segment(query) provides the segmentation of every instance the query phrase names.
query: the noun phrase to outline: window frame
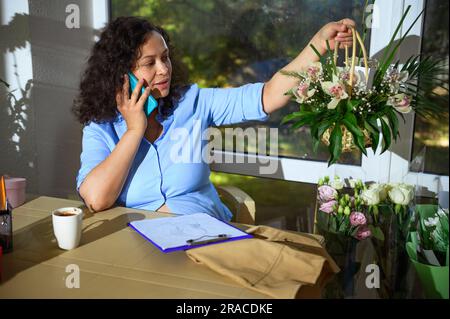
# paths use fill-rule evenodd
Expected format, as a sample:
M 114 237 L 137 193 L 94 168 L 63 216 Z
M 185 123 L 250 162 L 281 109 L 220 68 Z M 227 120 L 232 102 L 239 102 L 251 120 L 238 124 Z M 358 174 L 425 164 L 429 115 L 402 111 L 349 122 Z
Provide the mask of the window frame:
M 227 151 L 215 151 L 216 153 L 227 156 L 241 157 L 241 161 L 249 161 L 249 157 L 257 157 L 257 163 L 240 164 L 215 163 L 210 165 L 213 171 L 262 177 L 309 183 L 316 183 L 319 178 L 325 175 L 332 175 L 336 174 L 344 178 L 349 177 L 362 177 L 369 181 L 375 181 L 383 183 L 390 182 L 404 182 L 420 186 L 424 190 L 420 195 L 429 196 L 442 190 L 449 191 L 449 177 L 444 175 L 421 173 L 410 171 L 410 166 L 414 135 L 414 114 L 407 114 L 405 124 L 400 120 L 400 131 L 401 139 L 394 143 L 389 150 L 382 154 L 380 146 L 375 153 L 368 148 L 368 155 L 362 157 L 360 166 L 354 165 L 334 164 L 328 168 L 327 163 L 311 160 L 235 153 Z M 376 28 L 371 29 L 370 50 L 370 57 L 375 56 L 377 52 L 386 47 L 396 27 L 408 5 L 411 5 L 411 10 L 404 22 L 404 26 L 409 26 L 425 6 L 425 0 L 378 0 L 374 3 L 383 10 L 374 10 L 372 19 L 380 21 L 379 13 L 383 12 L 383 23 L 379 23 Z M 421 42 L 424 20 L 422 16 L 410 32 L 411 36 L 418 36 L 413 45 L 406 48 L 404 46 L 399 49 L 399 58 L 413 54 L 419 54 L 421 50 Z M 260 167 L 265 165 L 257 164 L 260 162 L 277 161 L 278 169 L 276 174 L 269 176 L 259 174 Z M 407 28 L 402 28 L 397 36 L 398 39 L 403 35 Z
M 405 123 L 400 121 L 400 138 L 389 150 L 382 154 L 380 145 L 375 153 L 369 148 L 367 156 L 362 156 L 361 165 L 335 164 L 328 167 L 327 163 L 315 160 L 300 159 L 288 157 L 241 153 L 219 150 L 214 150 L 215 156 L 227 157 L 234 162 L 224 161 L 220 163 L 211 163 L 210 167 L 212 171 L 299 182 L 316 184 L 319 178 L 325 175 L 338 175 L 344 178 L 348 177 L 363 178 L 368 181 L 376 181 L 381 183 L 394 182 L 404 182 L 422 186 L 427 192 L 423 193 L 430 195 L 439 191 L 449 191 L 449 176 L 426 173 L 419 173 L 410 171 L 410 166 L 414 134 L 414 114 L 407 114 Z M 401 28 L 397 38 L 401 37 L 409 26 L 425 6 L 425 0 L 376 0 L 373 15 L 374 21 L 381 21 L 380 16 L 381 11 L 383 15 L 383 23 L 379 23 L 371 30 L 370 49 L 370 57 L 374 56 L 377 52 L 386 47 L 396 27 L 408 5 L 412 5 L 410 12 L 404 23 L 405 28 Z M 422 16 L 411 31 L 409 35 L 417 37 L 413 43 L 407 47 L 403 46 L 399 49 L 399 57 L 420 53 L 424 18 Z M 270 165 L 278 167 L 276 173 L 271 175 L 261 174 L 261 168 Z M 102 6 L 109 12 L 101 16 L 111 19 L 111 0 L 104 0 L 109 3 Z

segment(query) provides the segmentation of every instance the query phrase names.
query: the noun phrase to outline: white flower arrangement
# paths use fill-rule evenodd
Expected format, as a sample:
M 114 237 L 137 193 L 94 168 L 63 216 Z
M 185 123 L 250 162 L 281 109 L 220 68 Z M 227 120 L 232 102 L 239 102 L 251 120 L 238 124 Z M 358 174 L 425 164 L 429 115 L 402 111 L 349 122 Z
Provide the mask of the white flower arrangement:
M 416 242 L 416 248 L 420 262 L 435 266 L 448 266 L 449 252 L 449 224 L 448 219 L 449 213 L 448 209 L 443 209 L 439 207 L 434 215 L 430 216 L 426 216 L 426 214 L 419 214 L 417 237 L 414 241 Z

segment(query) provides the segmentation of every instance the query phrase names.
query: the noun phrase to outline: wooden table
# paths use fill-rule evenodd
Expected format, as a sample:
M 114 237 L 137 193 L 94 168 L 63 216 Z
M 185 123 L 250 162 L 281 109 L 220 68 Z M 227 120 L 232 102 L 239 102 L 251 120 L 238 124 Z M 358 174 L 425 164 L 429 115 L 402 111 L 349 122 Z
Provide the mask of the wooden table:
M 267 298 L 267 296 L 242 287 L 229 279 L 191 261 L 183 251 L 164 254 L 126 225 L 128 222 L 146 218 L 169 217 L 173 215 L 119 207 L 95 214 L 90 213 L 80 201 L 61 199 L 49 197 L 39 197 L 13 210 L 13 252 L 3 255 L 3 272 L 0 287 L 0 298 L 191 298 Z M 83 222 L 83 232 L 80 246 L 74 250 L 66 251 L 59 249 L 53 234 L 51 213 L 54 209 L 68 206 L 83 207 L 85 214 Z M 68 288 L 66 284 L 74 274 L 69 265 L 76 265 L 80 271 L 80 288 Z

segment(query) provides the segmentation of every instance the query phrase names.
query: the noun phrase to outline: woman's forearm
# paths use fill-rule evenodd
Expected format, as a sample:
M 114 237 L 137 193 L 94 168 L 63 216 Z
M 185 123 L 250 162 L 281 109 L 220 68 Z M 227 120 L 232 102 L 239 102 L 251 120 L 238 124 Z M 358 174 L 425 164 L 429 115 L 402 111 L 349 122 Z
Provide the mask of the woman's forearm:
M 143 134 L 137 131 L 128 130 L 122 137 L 110 155 L 90 172 L 82 183 L 79 192 L 86 204 L 91 210 L 98 211 L 104 210 L 112 206 L 118 197 L 122 189 L 129 172 L 130 168 L 140 144 Z
M 343 48 L 352 46 L 352 35 L 351 28 L 355 28 L 355 22 L 350 19 L 343 19 L 337 22 L 331 22 L 327 24 L 319 30 L 308 44 L 303 50 L 292 62 L 285 66 L 282 70 L 289 71 L 304 71 L 310 63 L 317 62 L 319 58 L 310 46 L 312 44 L 322 56 L 326 51 L 326 41 L 329 41 L 330 49 L 334 50 L 335 44 L 339 43 L 340 48 Z M 264 112 L 271 113 L 279 109 L 288 103 L 290 97 L 283 94 L 298 84 L 298 79 L 284 75 L 278 71 L 264 86 L 263 97 Z
M 310 63 L 318 61 L 319 58 L 310 46 L 312 43 L 322 55 L 324 52 L 323 48 L 317 44 L 314 38 L 313 38 L 297 57 L 279 71 L 275 73 L 271 79 L 264 84 L 263 99 L 264 111 L 269 114 L 281 108 L 287 104 L 290 98 L 290 97 L 283 94 L 298 84 L 298 79 L 281 74 L 280 71 L 304 71 Z

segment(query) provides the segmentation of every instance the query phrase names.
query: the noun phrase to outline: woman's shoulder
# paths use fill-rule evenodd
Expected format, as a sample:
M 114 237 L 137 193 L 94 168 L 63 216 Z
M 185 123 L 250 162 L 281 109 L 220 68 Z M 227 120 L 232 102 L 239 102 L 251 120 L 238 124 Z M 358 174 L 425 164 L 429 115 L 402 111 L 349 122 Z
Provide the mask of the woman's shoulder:
M 179 101 L 179 104 L 190 104 L 188 105 L 198 104 L 198 103 L 208 99 L 213 92 L 213 91 L 218 88 L 210 87 L 202 87 L 198 84 L 196 83 L 193 83 L 189 84 L 184 87 L 182 96 Z
M 195 83 L 191 83 L 191 84 L 186 85 L 183 90 L 183 97 L 188 100 L 192 98 L 197 98 L 199 94 L 201 96 L 210 94 L 213 90 L 222 89 L 219 87 L 200 87 L 199 84 Z
M 116 125 L 121 125 L 121 123 L 125 121 L 119 112 L 116 117 L 113 119 L 101 121 L 89 121 L 91 122 L 85 124 L 83 128 L 83 133 L 87 134 L 90 133 L 105 134 L 109 135 L 113 133 L 115 124 Z
M 194 83 L 190 83 L 192 84 L 188 84 L 180 89 L 182 95 L 180 101 L 181 102 L 182 102 L 187 99 L 189 99 L 197 95 L 199 91 L 199 87 L 198 84 Z

